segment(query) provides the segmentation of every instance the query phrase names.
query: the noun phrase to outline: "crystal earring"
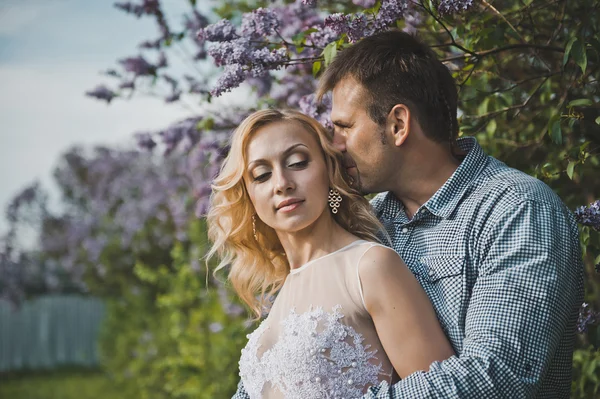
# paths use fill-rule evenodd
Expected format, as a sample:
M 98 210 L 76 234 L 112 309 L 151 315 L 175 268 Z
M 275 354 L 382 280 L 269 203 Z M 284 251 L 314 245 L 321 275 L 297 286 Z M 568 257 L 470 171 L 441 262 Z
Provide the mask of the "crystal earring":
M 258 241 L 257 235 L 256 232 L 256 215 L 252 215 L 252 224 L 253 236 L 256 241 Z
M 336 189 L 330 189 L 329 193 L 328 202 L 329 200 L 329 205 L 333 214 L 337 214 L 342 198 L 338 190 Z

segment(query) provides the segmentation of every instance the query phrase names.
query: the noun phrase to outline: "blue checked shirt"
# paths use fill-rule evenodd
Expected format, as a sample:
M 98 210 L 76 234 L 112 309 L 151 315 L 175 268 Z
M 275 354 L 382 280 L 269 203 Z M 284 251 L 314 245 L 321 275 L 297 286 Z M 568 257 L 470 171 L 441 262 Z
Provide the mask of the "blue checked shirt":
M 583 272 L 577 226 L 570 212 L 550 188 L 543 183 L 485 154 L 474 138 L 463 138 L 458 143 L 468 154 L 448 181 L 408 220 L 403 204 L 390 193 L 379 194 L 372 201 L 373 208 L 392 238 L 393 246 L 420 282 L 433 304 L 442 327 L 454 348 L 457 355 L 441 362 L 434 362 L 428 372 L 416 372 L 391 387 L 385 382 L 371 389 L 362 399 L 441 398 L 491 399 L 496 398 L 568 398 L 570 394 L 572 357 L 578 308 L 583 299 Z M 240 381 L 237 394 L 231 399 L 249 399 Z

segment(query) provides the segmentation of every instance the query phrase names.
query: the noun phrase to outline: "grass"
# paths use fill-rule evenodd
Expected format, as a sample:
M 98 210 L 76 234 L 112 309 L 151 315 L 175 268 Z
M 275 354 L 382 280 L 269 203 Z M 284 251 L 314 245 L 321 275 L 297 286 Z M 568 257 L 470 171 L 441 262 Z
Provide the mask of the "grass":
M 91 370 L 85 369 L 64 369 L 55 371 L 35 372 L 17 372 L 0 374 L 0 399 L 136 399 L 140 396 L 130 387 L 118 386 L 105 375 L 101 370 L 95 369 Z

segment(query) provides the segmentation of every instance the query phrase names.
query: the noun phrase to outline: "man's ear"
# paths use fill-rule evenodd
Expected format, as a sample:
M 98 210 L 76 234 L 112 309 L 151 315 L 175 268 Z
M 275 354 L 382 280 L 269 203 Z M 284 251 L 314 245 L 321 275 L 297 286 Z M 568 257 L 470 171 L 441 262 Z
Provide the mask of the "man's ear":
M 405 104 L 397 104 L 392 109 L 388 115 L 387 124 L 388 133 L 391 134 L 393 142 L 398 147 L 402 145 L 408 137 L 410 132 L 411 116 L 410 110 Z

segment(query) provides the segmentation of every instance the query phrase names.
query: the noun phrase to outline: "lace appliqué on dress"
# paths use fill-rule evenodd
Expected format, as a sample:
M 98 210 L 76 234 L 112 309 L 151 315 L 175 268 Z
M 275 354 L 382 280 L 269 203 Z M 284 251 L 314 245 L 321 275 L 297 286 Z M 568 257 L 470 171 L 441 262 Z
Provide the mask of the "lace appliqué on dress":
M 326 398 L 360 398 L 366 387 L 379 383 L 378 375 L 384 374 L 382 366 L 369 362 L 375 359 L 375 351 L 369 351 L 370 345 L 362 345 L 363 337 L 350 326 L 341 323 L 340 319 L 344 317 L 339 305 L 333 308 L 331 313 L 325 311 L 320 307 L 298 315 L 293 308 L 290 313 L 281 323 L 283 328 L 277 342 L 258 359 L 259 339 L 267 328 L 265 321 L 250 335 L 248 343 L 242 351 L 240 362 L 240 375 L 247 392 L 252 399 L 262 398 L 264 385 L 269 383 L 287 399 Z

